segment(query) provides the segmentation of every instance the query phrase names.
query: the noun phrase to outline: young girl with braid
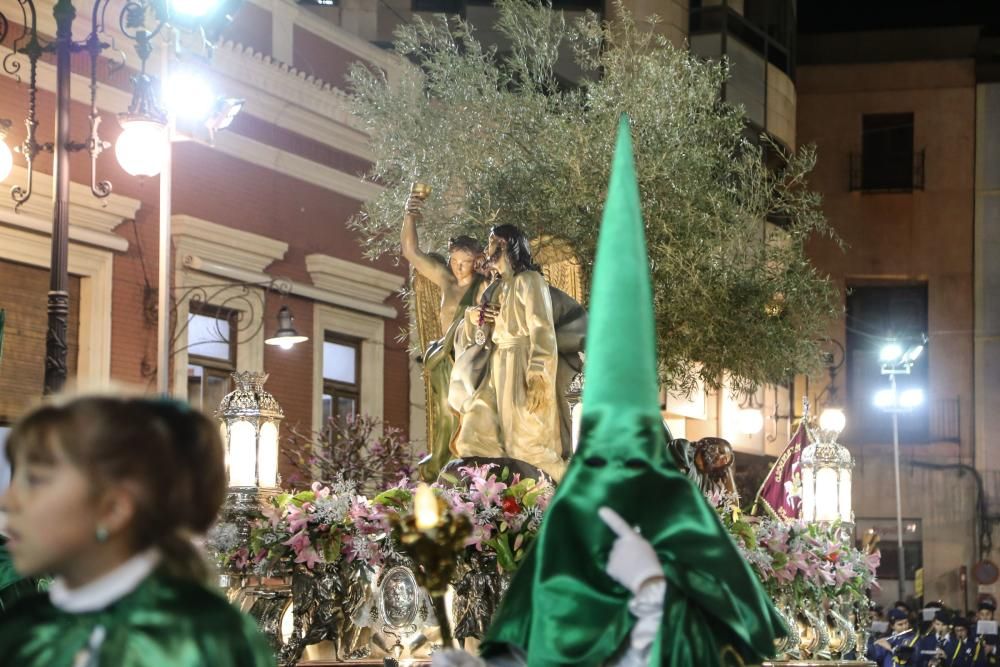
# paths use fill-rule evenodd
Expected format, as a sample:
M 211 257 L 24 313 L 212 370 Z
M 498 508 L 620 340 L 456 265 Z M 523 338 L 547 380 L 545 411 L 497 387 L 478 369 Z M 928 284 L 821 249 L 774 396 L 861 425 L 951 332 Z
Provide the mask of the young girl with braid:
M 86 396 L 60 406 L 44 406 L 22 419 L 11 432 L 6 449 L 15 471 L 11 486 L 0 500 L 0 509 L 7 512 L 8 547 L 18 572 L 24 576 L 53 575 L 49 592 L 19 600 L 0 621 L 0 664 L 24 667 L 261 667 L 274 665 L 273 654 L 251 620 L 230 606 L 223 596 L 208 586 L 208 567 L 189 539 L 209 529 L 226 495 L 226 478 L 218 425 L 183 404 L 171 401 Z

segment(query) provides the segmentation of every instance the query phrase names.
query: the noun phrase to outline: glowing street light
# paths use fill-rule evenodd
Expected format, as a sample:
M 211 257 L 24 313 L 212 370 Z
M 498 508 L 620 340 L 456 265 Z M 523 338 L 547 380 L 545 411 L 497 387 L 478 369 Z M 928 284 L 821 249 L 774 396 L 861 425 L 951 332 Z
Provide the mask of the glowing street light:
M 177 118 L 183 120 L 199 121 L 207 119 L 212 112 L 216 105 L 217 98 L 209 82 L 196 70 L 184 68 L 171 73 L 164 86 L 163 95 L 163 101 L 165 108 Z
M 290 310 L 287 305 L 282 305 L 277 315 L 278 327 L 276 334 L 272 337 L 265 340 L 265 344 L 277 346 L 285 350 L 290 350 L 297 343 L 308 341 L 308 337 L 300 335 L 294 327 L 293 322 L 294 318 Z
M 922 389 L 916 388 L 904 390 L 900 395 L 898 403 L 899 407 L 905 410 L 910 410 L 916 408 L 924 402 L 924 394 Z
M 163 168 L 168 148 L 168 137 L 166 125 L 154 119 L 142 117 L 125 118 L 120 121 L 123 130 L 115 145 L 115 153 L 121 167 L 130 175 L 142 177 L 152 177 L 158 175 Z
M 841 433 L 846 426 L 846 417 L 842 409 L 833 407 L 824 409 L 819 418 L 819 426 L 821 431 L 832 434 L 835 437 Z
M 754 408 L 744 408 L 739 410 L 737 417 L 737 421 L 740 432 L 749 435 L 753 435 L 759 433 L 763 428 L 764 422 L 764 418 L 761 410 Z
M 219 5 L 218 0 L 171 0 L 170 5 L 174 13 L 183 17 L 192 18 L 201 18 L 213 12 Z
M 880 350 L 879 358 L 881 362 L 886 363 L 896 362 L 903 354 L 903 348 L 899 343 L 891 342 L 882 347 Z

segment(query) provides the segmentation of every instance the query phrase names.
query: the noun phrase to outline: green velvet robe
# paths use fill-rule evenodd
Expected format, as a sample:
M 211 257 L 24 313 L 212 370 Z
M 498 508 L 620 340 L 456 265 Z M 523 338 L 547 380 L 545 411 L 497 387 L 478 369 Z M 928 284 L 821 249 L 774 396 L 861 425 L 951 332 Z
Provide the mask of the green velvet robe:
M 0 621 L 0 664 L 22 667 L 74 667 L 79 664 L 95 667 L 272 667 L 276 662 L 267 643 L 251 619 L 232 607 L 224 597 L 195 582 L 173 578 L 159 569 L 127 595 L 100 611 L 73 614 L 56 609 L 44 593 L 20 600 Z M 103 626 L 106 635 L 95 655 L 76 663 L 79 654 L 86 654 L 96 626 Z
M 32 579 L 23 577 L 15 571 L 12 560 L 6 547 L 6 540 L 0 536 L 0 619 L 12 605 L 20 598 L 34 594 L 37 590 L 36 582 Z
M 454 359 L 454 345 L 455 333 L 463 321 L 468 307 L 475 305 L 475 297 L 484 278 L 477 274 L 465 293 L 456 310 L 454 319 L 441 339 L 431 342 L 423 355 L 424 371 L 429 375 L 431 394 L 426 400 L 427 408 L 433 414 L 434 433 L 430 435 L 428 456 L 421 460 L 418 467 L 420 478 L 429 483 L 435 482 L 441 470 L 452 457 L 450 443 L 458 427 L 458 417 L 449 406 L 448 393 Z

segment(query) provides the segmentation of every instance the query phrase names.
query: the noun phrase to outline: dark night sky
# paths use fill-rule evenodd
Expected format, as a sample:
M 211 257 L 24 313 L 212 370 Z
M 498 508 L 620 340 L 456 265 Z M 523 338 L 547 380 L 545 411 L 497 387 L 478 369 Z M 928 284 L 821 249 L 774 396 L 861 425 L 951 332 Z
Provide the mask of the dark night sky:
M 819 33 L 864 31 L 888 29 L 950 27 L 968 25 L 986 25 L 991 32 L 1000 31 L 1000 0 L 963 1 L 959 0 L 882 0 L 826 2 L 819 0 L 799 0 L 797 6 L 799 33 L 803 35 Z

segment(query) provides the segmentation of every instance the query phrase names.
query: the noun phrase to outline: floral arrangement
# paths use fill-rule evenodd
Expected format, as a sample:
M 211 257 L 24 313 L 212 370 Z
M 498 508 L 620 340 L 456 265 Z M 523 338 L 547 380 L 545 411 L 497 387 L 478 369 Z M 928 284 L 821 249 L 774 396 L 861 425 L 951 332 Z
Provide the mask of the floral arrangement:
M 415 485 L 406 478 L 370 499 L 357 493 L 355 484 L 338 478 L 331 485 L 315 482 L 309 490 L 278 494 L 252 523 L 249 544 L 240 544 L 235 525 L 223 523 L 215 528 L 209 539 L 209 548 L 217 554 L 221 566 L 231 572 L 264 576 L 284 573 L 298 564 L 310 570 L 319 565 L 335 565 L 341 560 L 375 569 L 388 560 L 396 560 L 400 553 L 392 539 L 390 514 L 411 512 Z M 553 492 L 552 484 L 512 474 L 505 468 L 497 472 L 490 466 L 460 468 L 460 475 L 446 474 L 432 487 L 454 512 L 466 515 L 474 528 L 466 543 L 465 557 L 470 560 L 495 561 L 498 571 L 513 572 L 536 536 L 545 510 Z
M 879 552 L 868 554 L 847 543 L 841 536 L 842 526 L 837 522 L 826 525 L 802 522 L 787 522 L 771 517 L 753 517 L 743 515 L 736 506 L 733 497 L 716 495 L 709 498 L 733 537 L 739 550 L 772 597 L 790 596 L 791 600 L 812 599 L 838 599 L 851 604 L 867 604 L 867 591 L 876 586 L 875 573 L 880 561 Z
M 401 429 L 369 415 L 361 414 L 352 417 L 330 418 L 319 432 L 303 431 L 292 428 L 281 451 L 293 471 L 287 482 L 292 486 L 308 488 L 312 481 L 332 482 L 338 479 L 347 479 L 355 484 L 359 493 L 375 495 L 401 478 L 411 476 L 414 471 L 411 462 L 417 458 L 413 444 L 405 438 Z
M 336 564 L 351 547 L 349 539 L 351 509 L 358 501 L 354 484 L 339 479 L 329 486 L 316 482 L 307 491 L 285 492 L 273 497 L 252 522 L 249 543 L 237 544 L 238 533 L 235 524 L 221 523 L 209 535 L 208 546 L 216 554 L 221 567 L 232 572 L 265 576 L 287 571 L 295 564 L 302 564 L 310 570 L 318 564 Z

